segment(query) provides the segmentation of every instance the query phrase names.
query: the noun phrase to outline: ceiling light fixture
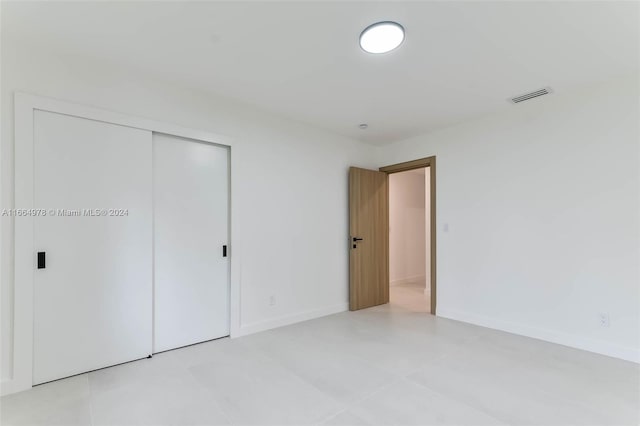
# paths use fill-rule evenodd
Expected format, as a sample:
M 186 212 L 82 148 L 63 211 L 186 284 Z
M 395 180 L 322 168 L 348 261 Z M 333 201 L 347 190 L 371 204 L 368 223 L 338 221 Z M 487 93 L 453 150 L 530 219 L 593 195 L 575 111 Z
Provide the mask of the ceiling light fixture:
M 360 36 L 360 46 L 366 52 L 375 54 L 386 53 L 395 49 L 403 43 L 405 36 L 405 30 L 400 24 L 390 21 L 384 21 L 372 24 L 363 30 Z
M 358 127 L 363 130 L 364 130 L 368 128 L 368 124 L 364 123 L 361 124 L 360 123 Z

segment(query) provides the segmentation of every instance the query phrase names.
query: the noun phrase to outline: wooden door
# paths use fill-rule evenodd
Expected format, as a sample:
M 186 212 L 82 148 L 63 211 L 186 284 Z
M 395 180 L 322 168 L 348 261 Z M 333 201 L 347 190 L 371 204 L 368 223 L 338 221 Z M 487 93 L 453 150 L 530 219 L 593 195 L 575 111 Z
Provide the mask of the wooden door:
M 350 236 L 350 310 L 357 310 L 387 303 L 389 302 L 388 206 L 388 177 L 386 173 L 370 170 L 351 167 L 349 173 L 349 200 Z

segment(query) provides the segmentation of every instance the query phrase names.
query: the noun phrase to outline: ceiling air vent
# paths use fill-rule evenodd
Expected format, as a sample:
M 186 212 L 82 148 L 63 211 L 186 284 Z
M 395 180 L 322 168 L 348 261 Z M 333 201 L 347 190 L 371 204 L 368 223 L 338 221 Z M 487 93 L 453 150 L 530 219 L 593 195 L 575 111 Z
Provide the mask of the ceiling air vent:
M 550 87 L 546 87 L 535 91 L 510 98 L 508 101 L 515 104 L 529 100 L 538 97 L 549 94 L 553 92 Z

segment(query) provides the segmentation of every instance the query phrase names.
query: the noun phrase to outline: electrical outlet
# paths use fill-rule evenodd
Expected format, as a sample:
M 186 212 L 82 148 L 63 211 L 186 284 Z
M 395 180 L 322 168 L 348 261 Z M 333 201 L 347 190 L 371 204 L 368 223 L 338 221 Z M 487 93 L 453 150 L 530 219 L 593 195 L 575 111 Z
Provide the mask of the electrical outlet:
M 601 327 L 610 327 L 609 313 L 600 313 L 598 314 L 599 322 Z
M 269 304 L 270 306 L 274 306 L 276 303 L 276 299 L 274 295 L 271 295 L 269 298 Z

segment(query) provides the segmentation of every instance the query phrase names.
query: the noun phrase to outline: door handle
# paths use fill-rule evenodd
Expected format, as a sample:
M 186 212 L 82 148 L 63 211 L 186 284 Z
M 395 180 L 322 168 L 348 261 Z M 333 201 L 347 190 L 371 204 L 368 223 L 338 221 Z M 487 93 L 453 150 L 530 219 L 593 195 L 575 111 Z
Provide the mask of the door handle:
M 37 269 L 42 269 L 46 268 L 46 252 L 37 252 Z
M 362 241 L 363 241 L 363 238 L 353 237 L 353 242 Z

